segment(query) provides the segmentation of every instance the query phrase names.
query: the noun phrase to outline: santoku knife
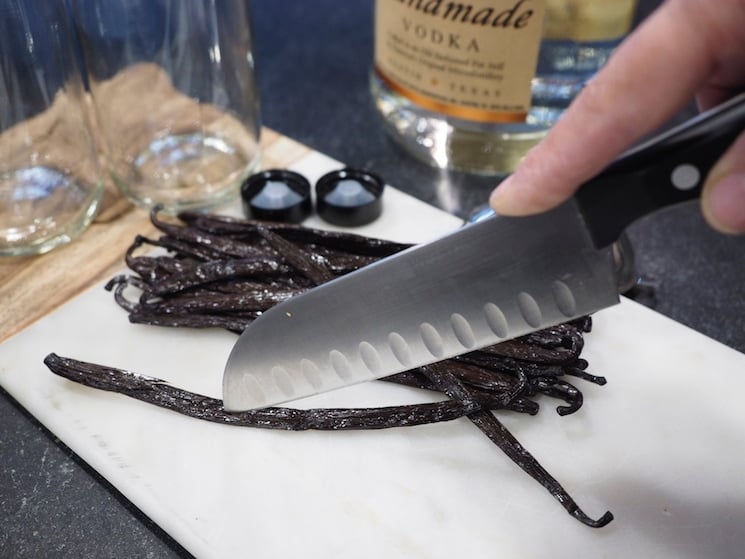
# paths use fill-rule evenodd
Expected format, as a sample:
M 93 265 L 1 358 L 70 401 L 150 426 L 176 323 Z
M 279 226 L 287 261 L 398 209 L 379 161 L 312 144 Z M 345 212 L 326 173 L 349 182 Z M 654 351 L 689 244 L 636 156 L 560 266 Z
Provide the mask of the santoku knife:
M 223 379 L 224 409 L 236 411 L 269 406 L 404 371 L 510 339 L 603 309 L 619 302 L 616 277 L 609 247 L 635 219 L 671 204 L 697 197 L 710 168 L 745 127 L 745 93 L 630 151 L 580 189 L 574 199 L 544 214 L 522 218 L 495 216 L 467 226 L 436 241 L 407 250 L 299 295 L 265 312 L 244 331 L 230 354 Z

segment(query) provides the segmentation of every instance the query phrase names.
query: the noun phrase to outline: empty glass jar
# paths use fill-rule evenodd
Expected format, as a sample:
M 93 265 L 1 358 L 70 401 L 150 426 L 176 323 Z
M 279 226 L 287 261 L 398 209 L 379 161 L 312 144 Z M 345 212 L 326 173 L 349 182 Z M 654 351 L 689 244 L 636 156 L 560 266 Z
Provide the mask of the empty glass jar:
M 103 192 L 97 152 L 92 134 L 81 69 L 76 57 L 73 30 L 62 2 L 38 2 L 19 0 L 4 0 L 0 5 L 0 256 L 24 255 L 45 252 L 76 237 L 88 226 L 96 212 Z
M 121 191 L 135 203 L 146 206 L 162 203 L 169 212 L 212 207 L 238 195 L 240 183 L 258 167 L 260 126 L 258 93 L 254 73 L 248 1 L 240 0 L 70 0 L 88 70 L 91 91 L 102 133 L 109 173 Z

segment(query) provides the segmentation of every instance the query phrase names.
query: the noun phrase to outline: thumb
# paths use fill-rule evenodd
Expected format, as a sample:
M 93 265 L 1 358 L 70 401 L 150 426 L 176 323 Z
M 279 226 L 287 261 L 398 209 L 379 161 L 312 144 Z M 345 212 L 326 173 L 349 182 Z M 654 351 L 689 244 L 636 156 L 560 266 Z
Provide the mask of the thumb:
M 707 222 L 715 229 L 723 233 L 734 234 L 745 233 L 745 133 L 742 133 L 711 170 L 702 191 L 702 211 Z

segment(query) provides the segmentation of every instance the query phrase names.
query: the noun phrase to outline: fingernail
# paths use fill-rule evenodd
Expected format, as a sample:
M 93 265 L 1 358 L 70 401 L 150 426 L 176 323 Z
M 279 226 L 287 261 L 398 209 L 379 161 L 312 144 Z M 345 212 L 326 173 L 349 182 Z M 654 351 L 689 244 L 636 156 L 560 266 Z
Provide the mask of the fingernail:
M 725 177 L 716 183 L 712 185 L 705 207 L 705 211 L 707 218 L 715 228 L 727 233 L 745 233 L 745 174 L 733 174 Z
M 509 194 L 511 179 L 508 177 L 501 182 L 491 194 L 489 200 L 490 206 L 498 213 L 506 215 L 509 208 L 504 204 L 505 195 Z

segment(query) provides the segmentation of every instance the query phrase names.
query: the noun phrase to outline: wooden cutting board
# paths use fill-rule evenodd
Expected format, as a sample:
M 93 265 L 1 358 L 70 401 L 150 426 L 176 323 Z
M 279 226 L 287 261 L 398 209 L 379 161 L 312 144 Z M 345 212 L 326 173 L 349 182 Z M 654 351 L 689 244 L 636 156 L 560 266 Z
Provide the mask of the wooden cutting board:
M 166 379 L 178 386 L 220 398 L 223 364 L 236 337 L 223 331 L 191 331 L 132 325 L 99 283 L 0 344 L 0 384 L 29 411 L 189 551 L 199 557 L 404 557 L 408 558 L 497 557 L 503 558 L 622 557 L 729 558 L 743 555 L 745 548 L 745 408 L 745 356 L 631 301 L 598 313 L 584 352 L 592 371 L 609 379 L 604 388 L 577 381 L 585 396 L 585 405 L 577 414 L 561 418 L 554 412 L 555 401 L 546 399 L 537 417 L 505 413 L 499 418 L 565 487 L 591 517 L 611 509 L 617 518 L 605 528 L 593 531 L 569 517 L 547 492 L 526 476 L 465 419 L 442 424 L 371 432 L 276 432 L 208 424 L 117 395 L 83 387 L 52 375 L 41 362 L 48 352 L 128 369 Z M 358 232 L 408 242 L 427 241 L 459 226 L 459 220 L 390 188 L 385 194 L 383 217 Z M 304 406 L 362 406 L 426 401 L 428 394 L 384 383 L 368 383 L 308 399 Z M 291 166 L 312 179 L 340 164 L 310 152 Z

